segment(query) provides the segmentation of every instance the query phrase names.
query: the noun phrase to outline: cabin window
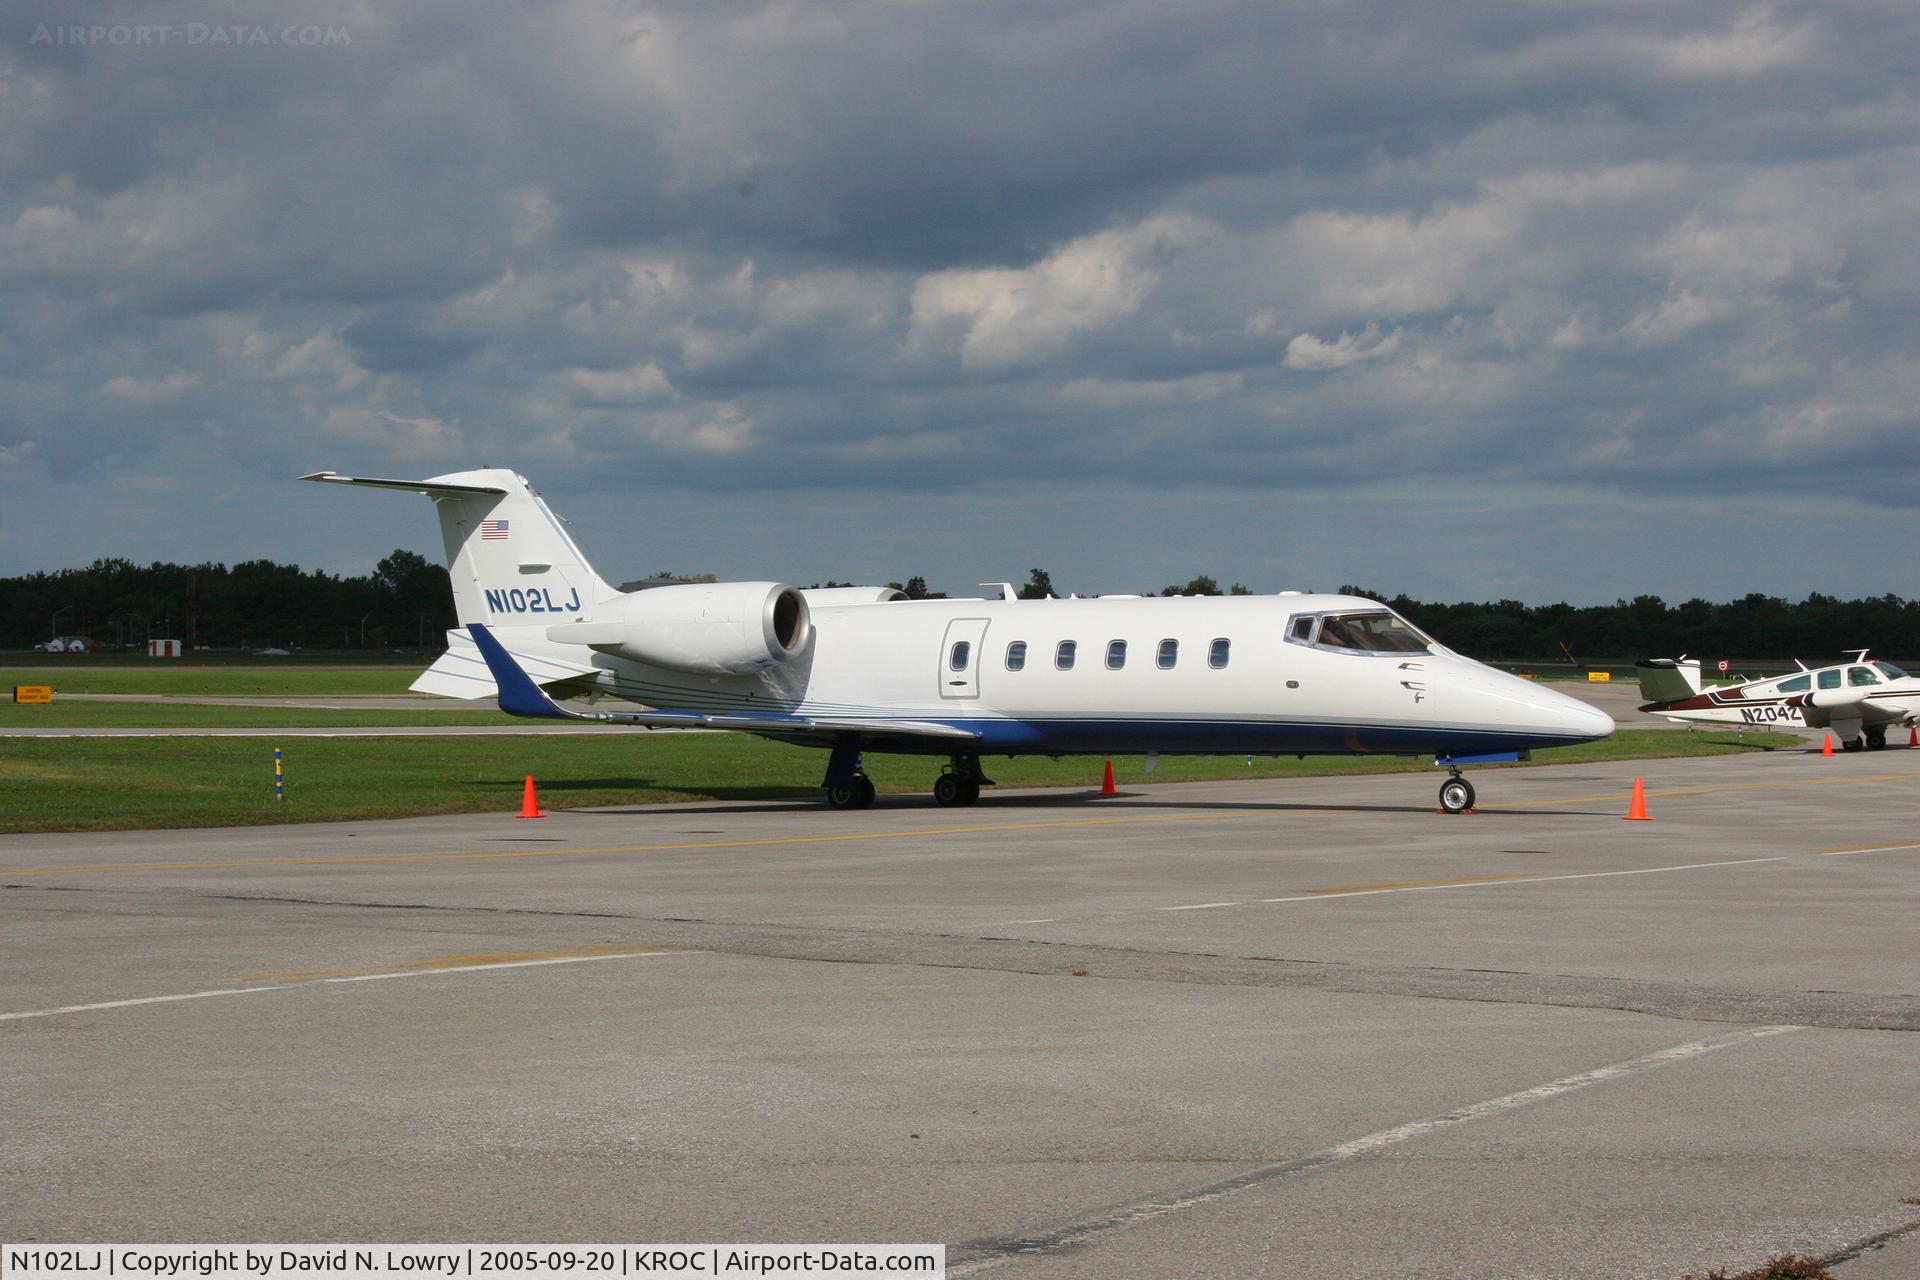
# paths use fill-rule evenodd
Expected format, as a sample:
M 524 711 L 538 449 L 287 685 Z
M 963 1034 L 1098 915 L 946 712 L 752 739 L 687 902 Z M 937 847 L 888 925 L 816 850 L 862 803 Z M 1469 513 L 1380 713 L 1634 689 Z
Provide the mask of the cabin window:
M 1156 659 L 1159 669 L 1173 669 L 1176 665 L 1178 653 L 1178 641 L 1174 639 L 1165 639 L 1159 643 Z
M 1064 671 L 1071 670 L 1074 665 L 1077 646 L 1075 641 L 1066 640 L 1060 642 L 1057 648 L 1055 662 L 1057 669 Z
M 1817 673 L 1817 684 L 1820 689 L 1837 689 L 1841 687 L 1842 679 L 1842 672 L 1838 669 L 1822 670 Z
M 1847 673 L 1849 686 L 1868 686 L 1880 684 L 1879 679 L 1869 667 L 1863 666 L 1855 666 L 1848 669 Z
M 971 642 L 964 640 L 954 642 L 950 652 L 950 669 L 955 672 L 962 672 L 967 669 L 970 658 Z
M 1123 668 L 1126 660 L 1127 641 L 1117 639 L 1110 642 L 1107 648 L 1106 659 L 1106 667 L 1111 670 L 1118 670 Z
M 1016 641 L 1009 644 L 1006 653 L 1005 661 L 1007 670 L 1015 672 L 1022 670 L 1026 659 L 1027 643 L 1023 641 Z
M 1811 675 L 1803 674 L 1783 681 L 1777 688 L 1777 692 L 1783 694 L 1797 693 L 1809 690 L 1811 686 Z
M 1875 666 L 1890 680 L 1897 680 L 1907 678 L 1907 673 L 1893 664 L 1885 662 L 1875 662 Z
M 1310 615 L 1303 615 L 1293 619 L 1288 632 L 1288 639 L 1294 642 L 1304 644 L 1311 643 L 1314 626 L 1316 619 Z
M 1227 667 L 1230 653 L 1230 641 L 1225 638 L 1216 638 L 1210 645 L 1208 657 L 1208 664 L 1211 669 L 1223 669 Z

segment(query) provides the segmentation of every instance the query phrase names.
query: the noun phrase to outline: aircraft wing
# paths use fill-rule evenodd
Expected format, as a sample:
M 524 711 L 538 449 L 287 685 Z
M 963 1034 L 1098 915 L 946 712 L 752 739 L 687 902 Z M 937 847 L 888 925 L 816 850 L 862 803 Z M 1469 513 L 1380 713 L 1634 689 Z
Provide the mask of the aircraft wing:
M 791 740 L 815 739 L 834 740 L 856 734 L 873 739 L 906 738 L 966 742 L 977 741 L 978 733 L 941 722 L 925 721 L 810 717 L 777 712 L 717 714 L 687 710 L 660 709 L 637 712 L 577 711 L 561 707 L 525 672 L 483 624 L 469 623 L 466 628 L 494 678 L 500 709 L 515 716 L 565 719 L 656 728 L 703 728 L 749 732 Z

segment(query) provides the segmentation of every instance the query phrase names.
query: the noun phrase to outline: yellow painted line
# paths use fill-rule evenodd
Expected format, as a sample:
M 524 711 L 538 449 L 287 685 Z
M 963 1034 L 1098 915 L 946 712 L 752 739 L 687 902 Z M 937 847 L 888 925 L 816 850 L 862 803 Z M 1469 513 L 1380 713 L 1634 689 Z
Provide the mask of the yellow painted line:
M 395 972 L 416 972 L 462 968 L 491 967 L 564 959 L 581 959 L 666 953 L 671 949 L 658 947 L 603 946 L 582 948 L 438 956 L 403 962 Z M 387 972 L 383 970 L 331 970 L 299 972 L 269 971 L 236 976 L 233 981 L 269 981 L 295 983 Z
M 1484 884 L 1505 883 L 1536 878 L 1546 873 L 1512 873 L 1500 875 L 1443 879 L 1420 880 L 1306 889 L 1298 891 L 1307 894 L 1355 894 L 1397 890 Z
M 1829 856 L 1897 851 L 1903 851 L 1920 849 L 1920 843 L 1902 843 L 1895 844 L 1826 848 L 1811 851 L 1818 854 Z
M 1864 783 L 1920 780 L 1920 774 L 1884 774 L 1880 775 L 1852 775 L 1839 777 L 1769 782 L 1708 787 L 1649 790 L 1645 794 L 1650 798 L 1693 796 L 1759 790 L 1796 788 Z M 1524 801 L 1502 802 L 1497 808 L 1501 809 L 1621 801 L 1627 794 L 1624 790 L 1595 795 Z
M 0 877 L 155 872 L 190 870 L 239 869 L 351 864 L 547 858 L 860 842 L 1033 830 L 1225 820 L 1246 815 L 1213 812 L 1200 814 L 1135 816 L 805 836 L 797 835 L 716 841 L 537 850 L 498 850 L 437 853 L 347 854 L 285 859 L 264 858 L 193 862 L 83 865 L 65 867 L 0 870 Z

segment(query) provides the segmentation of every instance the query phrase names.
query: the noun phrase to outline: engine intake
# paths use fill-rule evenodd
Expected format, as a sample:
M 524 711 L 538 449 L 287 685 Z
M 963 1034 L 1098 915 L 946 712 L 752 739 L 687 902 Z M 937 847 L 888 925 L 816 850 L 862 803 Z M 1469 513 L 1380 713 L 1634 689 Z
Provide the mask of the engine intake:
M 791 660 L 807 645 L 812 632 L 807 601 L 799 590 L 778 582 L 665 585 L 631 593 L 600 608 L 594 621 L 553 626 L 546 631 L 550 641 L 578 644 L 672 670 L 711 675 L 748 675 Z

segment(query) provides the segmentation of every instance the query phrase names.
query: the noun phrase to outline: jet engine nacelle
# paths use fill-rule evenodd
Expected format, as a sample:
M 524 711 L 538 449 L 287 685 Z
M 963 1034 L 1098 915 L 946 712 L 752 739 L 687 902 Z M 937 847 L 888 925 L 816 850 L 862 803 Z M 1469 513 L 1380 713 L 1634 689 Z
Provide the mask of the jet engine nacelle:
M 593 621 L 548 627 L 547 638 L 555 642 L 577 644 L 657 666 L 696 674 L 748 675 L 788 661 L 803 649 L 811 636 L 810 614 L 803 593 L 788 585 L 770 582 L 666 585 L 630 593 L 599 608 Z

